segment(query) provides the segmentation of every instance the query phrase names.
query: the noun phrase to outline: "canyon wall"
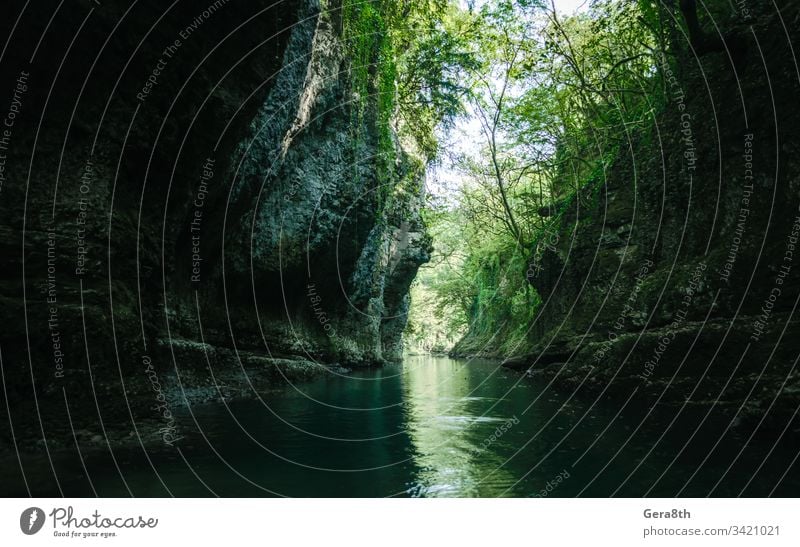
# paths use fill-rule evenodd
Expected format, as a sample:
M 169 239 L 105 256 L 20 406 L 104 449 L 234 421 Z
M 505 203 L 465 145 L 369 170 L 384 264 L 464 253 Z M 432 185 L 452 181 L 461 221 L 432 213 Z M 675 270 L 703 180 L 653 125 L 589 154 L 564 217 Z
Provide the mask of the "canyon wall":
M 609 171 L 560 208 L 562 213 L 532 254 L 529 279 L 544 301 L 529 332 L 529 343 L 509 359 L 508 365 L 568 388 L 596 394 L 639 391 L 650 405 L 665 401 L 716 404 L 742 416 L 776 418 L 770 423 L 787 424 L 800 401 L 800 387 L 796 366 L 800 350 L 796 309 L 800 292 L 800 265 L 797 246 L 800 229 L 800 116 L 795 99 L 800 91 L 800 74 L 791 45 L 798 40 L 798 6 L 775 7 L 761 2 L 744 18 L 738 14 L 726 22 L 724 30 L 742 38 L 747 50 L 664 60 L 666 104 L 646 131 L 632 131 Z
M 190 401 L 251 394 L 263 386 L 330 373 L 337 366 L 378 364 L 399 357 L 410 285 L 420 264 L 428 260 L 430 242 L 419 214 L 424 164 L 404 151 L 393 134 L 381 130 L 380 99 L 373 69 L 358 87 L 344 40 L 341 3 L 312 0 L 264 1 L 219 0 L 201 4 L 181 1 L 168 8 L 155 1 L 83 3 L 57 11 L 55 2 L 3 9 L 6 35 L 13 35 L 14 51 L 2 59 L 3 105 L 13 123 L 2 144 L 0 311 L 4 325 L 0 340 L 4 381 L 14 435 L 3 434 L 5 450 L 17 443 L 59 444 L 71 430 L 171 436 L 175 406 Z

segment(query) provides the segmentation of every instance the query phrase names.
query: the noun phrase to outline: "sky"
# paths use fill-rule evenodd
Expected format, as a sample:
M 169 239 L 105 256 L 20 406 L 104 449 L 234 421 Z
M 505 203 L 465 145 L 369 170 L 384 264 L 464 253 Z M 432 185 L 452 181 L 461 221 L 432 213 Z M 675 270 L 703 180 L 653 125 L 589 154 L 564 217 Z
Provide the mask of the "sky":
M 561 13 L 566 14 L 573 14 L 579 9 L 585 9 L 591 0 L 555 0 L 556 9 Z M 475 0 L 475 3 L 479 5 L 492 0 Z M 461 6 L 466 8 L 468 0 L 461 0 Z
M 469 154 L 477 153 L 481 148 L 482 138 L 479 121 L 474 118 L 464 118 L 458 120 L 441 146 L 452 153 Z M 454 198 L 461 183 L 463 175 L 451 167 L 447 158 L 443 158 L 441 164 L 430 168 L 428 172 L 426 186 L 429 193 L 450 202 Z M 555 0 L 556 10 L 563 15 L 569 15 L 586 10 L 589 6 L 590 0 Z M 475 4 L 479 5 L 492 0 L 475 0 Z M 469 0 L 460 0 L 465 9 Z
M 555 0 L 556 9 L 562 13 L 567 14 L 572 14 L 580 10 L 586 9 L 587 8 L 590 0 Z

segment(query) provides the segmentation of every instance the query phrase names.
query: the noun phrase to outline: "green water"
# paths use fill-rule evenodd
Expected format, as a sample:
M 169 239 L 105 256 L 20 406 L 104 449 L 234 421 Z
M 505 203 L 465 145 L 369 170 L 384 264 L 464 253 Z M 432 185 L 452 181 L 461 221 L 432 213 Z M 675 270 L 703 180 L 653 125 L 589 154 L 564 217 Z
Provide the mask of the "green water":
M 428 356 L 407 358 L 403 364 L 353 372 L 315 382 L 291 386 L 258 400 L 193 407 L 181 416 L 186 431 L 178 449 L 116 454 L 121 473 L 108 457 L 88 457 L 85 469 L 59 477 L 67 495 L 206 496 L 537 496 L 684 496 L 791 495 L 799 492 L 793 464 L 797 451 L 795 438 L 782 443 L 727 431 L 731 415 L 713 411 L 698 428 L 708 409 L 685 409 L 674 423 L 677 408 L 637 406 L 623 399 L 601 400 L 554 391 L 543 382 L 511 372 L 493 363 L 460 361 Z

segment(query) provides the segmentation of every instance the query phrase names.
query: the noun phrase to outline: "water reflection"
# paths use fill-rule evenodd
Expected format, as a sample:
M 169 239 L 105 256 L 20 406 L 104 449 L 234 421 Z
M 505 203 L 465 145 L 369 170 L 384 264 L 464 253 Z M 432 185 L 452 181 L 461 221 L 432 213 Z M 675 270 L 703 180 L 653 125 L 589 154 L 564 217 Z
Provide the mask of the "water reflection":
M 798 492 L 798 473 L 793 470 L 798 448 L 795 439 L 788 436 L 781 443 L 744 438 L 728 427 L 730 416 L 724 409 L 702 422 L 706 408 L 686 409 L 677 422 L 674 407 L 655 406 L 645 398 L 638 408 L 617 399 L 594 401 L 590 396 L 575 397 L 487 362 L 466 362 L 434 357 L 409 357 L 402 365 L 356 371 L 265 393 L 263 399 L 195 406 L 180 416 L 184 438 L 178 450 L 161 447 L 104 453 L 83 454 L 84 463 L 73 453 L 58 454 L 59 483 L 66 495 L 135 496 L 299 496 L 303 497 L 454 496 L 673 496 L 680 491 L 684 496 L 737 495 L 788 495 Z M 61 495 L 50 475 L 30 473 L 27 480 L 35 496 Z M 26 454 L 25 469 L 48 469 L 47 461 Z M 11 494 L 27 495 L 23 485 Z
M 414 456 L 417 472 L 409 492 L 412 496 L 474 496 L 485 495 L 496 488 L 513 484 L 513 476 L 503 467 L 505 460 L 498 449 L 504 438 L 519 421 L 515 416 L 503 415 L 498 399 L 476 395 L 487 380 L 485 367 L 480 367 L 481 377 L 474 376 L 475 368 L 466 363 L 441 358 L 423 357 L 411 357 L 406 360 L 403 378 L 403 386 L 408 404 L 408 433 L 414 449 Z

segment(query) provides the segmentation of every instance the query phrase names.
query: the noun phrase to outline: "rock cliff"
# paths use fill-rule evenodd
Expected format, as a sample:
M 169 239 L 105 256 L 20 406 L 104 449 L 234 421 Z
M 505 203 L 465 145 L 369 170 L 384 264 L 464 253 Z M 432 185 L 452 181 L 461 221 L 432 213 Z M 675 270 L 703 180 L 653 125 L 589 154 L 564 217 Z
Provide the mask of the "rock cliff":
M 207 4 L 180 2 L 168 8 L 157 2 L 82 2 L 62 11 L 49 3 L 3 8 L 5 35 L 13 35 L 14 52 L 3 57 L 4 106 L 13 124 L 2 142 L 0 253 L 5 261 L 0 278 L 2 367 L 17 443 L 32 437 L 58 443 L 73 429 L 116 430 L 138 434 L 137 425 L 152 422 L 169 434 L 174 407 L 192 399 L 243 395 L 278 382 L 328 373 L 331 364 L 370 366 L 399 356 L 410 282 L 429 255 L 430 243 L 420 216 L 423 165 L 379 129 L 380 96 L 372 69 L 364 86 L 355 86 L 354 68 L 343 41 L 341 3 L 312 0 L 262 1 L 209 0 Z M 11 435 L 3 434 L 5 449 L 12 449 Z
M 533 254 L 530 281 L 544 300 L 530 332 L 530 344 L 507 364 L 574 390 L 596 394 L 639 391 L 650 405 L 665 401 L 715 404 L 783 426 L 791 419 L 799 401 L 797 315 L 800 280 L 797 245 L 800 234 L 800 116 L 794 99 L 800 91 L 800 74 L 790 47 L 797 39 L 798 6 L 786 6 L 781 15 L 765 4 L 760 16 L 730 23 L 730 32 L 745 39 L 748 54 L 735 60 L 721 52 L 663 64 L 667 80 L 665 107 L 647 131 L 633 133 L 603 179 L 590 182 L 582 193 L 561 206 L 561 215 Z

